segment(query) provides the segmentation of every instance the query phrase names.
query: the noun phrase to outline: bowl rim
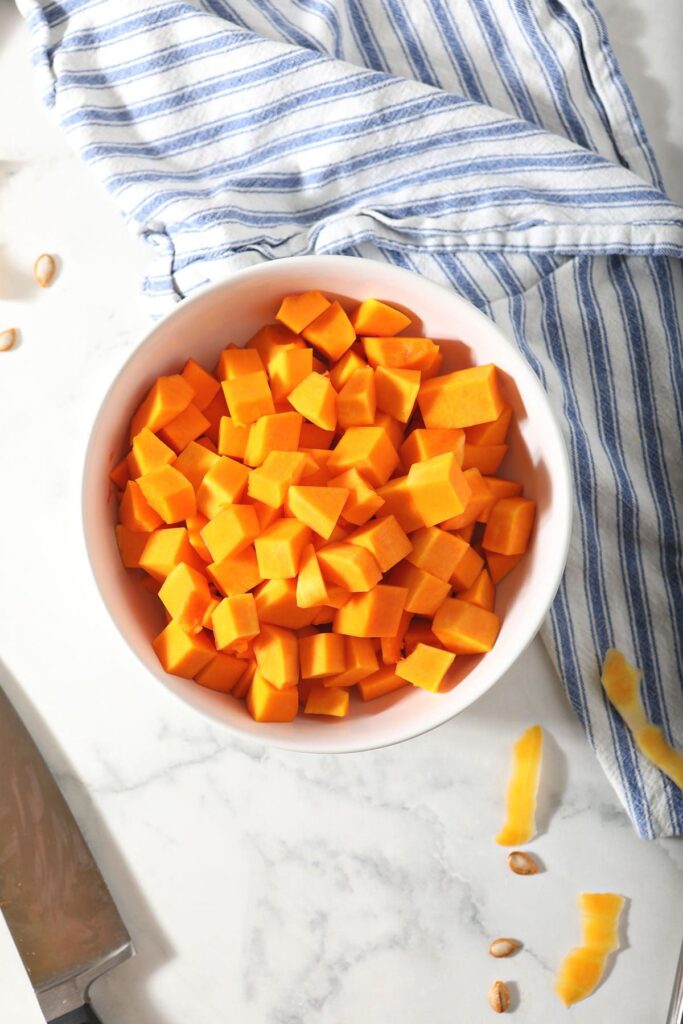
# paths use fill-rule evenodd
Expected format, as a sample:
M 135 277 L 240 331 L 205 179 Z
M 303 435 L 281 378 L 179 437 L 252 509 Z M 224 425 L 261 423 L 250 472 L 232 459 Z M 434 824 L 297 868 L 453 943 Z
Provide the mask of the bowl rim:
M 88 440 L 82 465 L 80 502 L 81 522 L 88 565 L 97 590 L 111 621 L 130 652 L 156 682 L 162 682 L 167 692 L 209 722 L 242 740 L 277 749 L 316 754 L 332 754 L 362 752 L 395 745 L 431 732 L 466 710 L 492 688 L 519 658 L 537 635 L 559 589 L 566 566 L 573 529 L 572 473 L 568 450 L 557 415 L 542 385 L 521 353 L 496 323 L 467 299 L 446 285 L 431 280 L 412 270 L 364 257 L 341 255 L 318 255 L 312 254 L 266 261 L 230 272 L 202 285 L 154 321 L 134 346 L 100 397 L 95 415 L 90 424 Z M 420 287 L 427 292 L 432 290 L 467 306 L 472 314 L 496 332 L 499 339 L 526 368 L 531 388 L 535 389 L 546 411 L 559 457 L 555 467 L 554 488 L 564 500 L 554 514 L 564 525 L 562 536 L 557 541 L 555 571 L 546 583 L 546 596 L 538 612 L 524 631 L 522 644 L 511 649 L 493 679 L 481 691 L 473 693 L 459 709 L 451 710 L 444 704 L 444 712 L 431 723 L 405 726 L 394 730 L 390 736 L 355 741 L 335 739 L 334 730 L 329 728 L 329 741 L 317 742 L 314 737 L 288 736 L 289 730 L 284 728 L 276 733 L 269 731 L 260 736 L 216 715 L 208 708 L 199 706 L 153 673 L 124 632 L 95 569 L 87 508 L 89 483 L 96 457 L 97 430 L 103 411 L 118 383 L 139 351 L 156 331 L 183 310 L 202 301 L 206 295 L 248 278 L 267 277 L 279 266 L 308 268 L 322 259 L 327 266 L 335 262 L 341 271 L 351 264 L 365 263 L 376 272 L 378 267 L 389 268 L 392 275 L 420 282 Z

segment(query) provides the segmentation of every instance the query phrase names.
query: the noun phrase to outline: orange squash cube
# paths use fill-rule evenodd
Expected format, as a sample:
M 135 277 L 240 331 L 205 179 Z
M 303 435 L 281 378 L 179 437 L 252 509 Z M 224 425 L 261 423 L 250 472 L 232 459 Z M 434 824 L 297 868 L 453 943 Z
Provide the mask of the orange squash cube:
M 523 487 L 521 482 L 508 480 L 494 476 L 484 477 L 489 493 L 489 502 L 480 511 L 477 517 L 477 522 L 487 523 L 491 510 L 498 500 L 509 497 L 517 497 L 522 495 Z
M 251 593 L 246 593 L 224 598 L 213 612 L 212 617 L 212 625 L 216 648 L 220 650 L 227 650 L 243 642 L 251 640 L 259 634 L 259 623 L 254 598 Z
M 371 486 L 378 487 L 385 485 L 398 463 L 398 454 L 381 427 L 370 426 L 366 427 L 352 427 L 345 431 L 328 460 L 328 468 L 340 473 L 356 467 Z
M 196 633 L 201 631 L 204 617 L 211 600 L 208 583 L 203 573 L 184 563 L 178 563 L 163 582 L 158 595 L 171 617 L 187 632 Z
M 421 385 L 418 402 L 426 428 L 463 428 L 497 419 L 503 410 L 505 404 L 501 394 L 497 369 L 493 364 L 463 369 L 427 380 Z
M 299 704 L 298 690 L 296 686 L 277 689 L 264 678 L 261 672 L 257 669 L 254 673 L 247 695 L 247 707 L 253 719 L 258 722 L 284 723 L 292 721 L 296 716 Z
M 128 458 L 131 456 L 124 456 L 114 467 L 109 474 L 109 479 L 121 492 L 132 475 L 129 472 Z M 134 475 L 138 476 L 142 474 L 136 472 Z M 153 437 L 156 435 L 150 435 Z
M 187 478 L 171 466 L 166 465 L 139 478 L 137 482 L 147 502 L 166 524 L 177 523 L 196 513 L 195 493 Z
M 486 560 L 489 573 L 494 584 L 501 582 L 517 565 L 521 561 L 522 555 L 508 555 L 500 554 L 490 551 L 485 551 Z
M 300 446 L 302 450 L 316 449 L 314 450 L 330 449 L 334 438 L 335 430 L 324 430 L 312 423 L 308 422 L 304 422 L 302 426 L 300 438 Z
M 356 335 L 348 317 L 338 301 L 334 301 L 314 320 L 307 325 L 301 332 L 304 338 L 327 358 L 332 361 L 338 360 L 355 341 Z
M 266 367 L 274 352 L 282 345 L 305 347 L 305 342 L 296 334 L 280 323 L 263 327 L 248 341 L 245 347 L 249 349 L 256 349 L 260 355 L 263 363 Z
M 410 433 L 399 449 L 402 464 L 407 471 L 413 463 L 424 461 L 437 455 L 451 452 L 455 454 L 458 463 L 462 465 L 465 443 L 465 431 L 458 429 L 433 429 L 417 428 Z
M 223 507 L 202 529 L 201 534 L 213 562 L 218 562 L 229 556 L 237 554 L 252 543 L 259 534 L 260 528 L 256 512 L 251 505 L 234 504 Z
M 195 682 L 204 687 L 222 693 L 228 693 L 232 691 L 244 671 L 244 661 L 222 652 L 217 652 L 212 660 L 194 676 Z
M 131 442 L 145 426 L 151 431 L 155 433 L 176 417 L 191 403 L 194 396 L 194 390 L 180 374 L 159 377 L 152 387 L 132 418 L 130 430 L 130 436 Z
M 475 605 L 488 611 L 494 611 L 495 603 L 495 588 L 492 579 L 484 567 L 474 582 L 469 588 L 459 591 L 456 595 L 458 599 Z
M 262 465 L 252 471 L 249 478 L 248 491 L 249 496 L 273 508 L 280 508 L 284 505 L 289 487 L 299 483 L 309 463 L 308 457 L 300 452 L 283 452 L 275 451 L 268 454 Z
M 139 568 L 139 560 L 146 545 L 149 535 L 131 530 L 121 524 L 117 524 L 115 529 L 117 544 L 123 565 L 127 568 Z
M 230 416 L 221 416 L 219 425 L 217 450 L 219 454 L 240 460 L 244 459 L 251 427 L 247 426 L 238 426 Z
M 176 462 L 176 453 L 155 434 L 145 427 L 133 438 L 132 449 L 127 458 L 127 465 L 130 476 L 135 479 L 154 470 Z
M 311 624 L 316 614 L 316 608 L 300 608 L 296 601 L 296 581 L 292 579 L 266 580 L 257 588 L 254 594 L 258 614 L 260 622 L 281 626 L 291 629 L 299 629 Z
M 445 600 L 434 616 L 432 624 L 433 631 L 445 648 L 457 654 L 484 653 L 492 649 L 499 632 L 500 621 L 497 615 L 470 603 L 454 598 L 450 598 Z
M 346 659 L 344 637 L 340 634 L 316 632 L 299 640 L 300 668 L 302 679 L 320 678 L 344 672 L 346 665 Z
M 188 532 L 188 536 L 190 543 L 203 562 L 208 563 L 212 562 L 212 557 L 201 536 L 201 530 L 207 525 L 208 521 L 201 513 L 197 513 L 196 515 L 187 519 L 185 524 Z
M 359 545 L 369 551 L 375 559 L 382 573 L 386 572 L 408 555 L 412 549 L 412 544 L 393 514 L 375 521 L 371 522 L 350 534 L 347 539 L 350 544 Z
M 238 377 L 265 371 L 264 363 L 258 350 L 251 348 L 240 348 L 233 346 L 229 346 L 221 352 L 216 369 L 216 375 L 221 382 Z
M 324 686 L 341 687 L 351 686 L 377 671 L 379 667 L 376 652 L 371 638 L 344 636 L 345 669 L 339 673 L 324 678 L 323 682 Z
M 242 674 L 230 692 L 232 697 L 236 699 L 244 699 L 248 694 L 257 670 L 256 660 L 252 657 L 249 657 L 241 662 L 246 665 Z
M 406 561 L 443 581 L 449 581 L 457 565 L 467 552 L 469 546 L 462 539 L 451 534 L 438 527 L 427 527 L 418 530 L 411 534 L 412 549 L 406 556 Z
M 413 617 L 405 633 L 403 640 L 403 649 L 408 656 L 420 642 L 433 647 L 441 647 L 440 642 L 433 632 L 431 626 L 432 624 L 430 619 L 424 618 Z
M 197 509 L 209 519 L 213 518 L 223 506 L 241 501 L 247 488 L 250 475 L 250 471 L 240 463 L 226 456 L 221 456 L 213 464 L 205 474 L 197 491 Z
M 398 629 L 408 592 L 405 588 L 389 585 L 379 584 L 366 593 L 355 593 L 336 613 L 333 625 L 334 632 L 357 637 L 378 637 L 394 635 Z
M 192 389 L 194 393 L 193 404 L 202 412 L 215 397 L 221 387 L 219 381 L 192 358 L 186 362 L 182 376 Z
M 462 465 L 464 470 L 476 468 L 484 475 L 492 475 L 497 472 L 507 453 L 507 445 L 503 444 L 497 445 L 471 445 L 466 443 L 464 453 Z
M 463 474 L 470 489 L 470 495 L 462 513 L 444 521 L 441 525 L 443 529 L 452 530 L 460 530 L 477 521 L 482 510 L 489 507 L 492 499 L 491 492 L 487 481 L 476 468 L 469 468 L 464 470 Z
M 399 310 L 376 299 L 370 298 L 360 303 L 353 312 L 350 319 L 353 327 L 357 335 L 368 335 L 380 337 L 392 337 L 410 325 L 411 321 L 409 317 Z
M 229 413 L 237 426 L 248 426 L 261 416 L 273 414 L 275 410 L 273 401 L 265 371 L 261 370 L 256 372 L 244 374 L 222 382 L 222 386 Z
M 311 372 L 289 393 L 288 400 L 293 408 L 308 420 L 324 430 L 334 430 L 337 422 L 337 414 L 336 410 L 337 396 L 328 377 L 316 372 Z
M 420 370 L 406 369 L 378 366 L 375 371 L 375 380 L 377 399 L 377 408 L 405 424 L 410 418 L 414 409 L 420 387 Z
M 134 532 L 149 533 L 162 525 L 162 518 L 147 502 L 138 484 L 133 480 L 129 480 L 123 493 L 119 508 L 119 518 L 121 525 Z
M 282 516 L 282 508 L 274 508 L 254 498 L 247 497 L 246 502 L 250 504 L 255 510 L 259 524 L 259 532 L 261 532 L 275 521 Z
M 388 439 L 394 448 L 398 451 L 403 441 L 405 425 L 394 417 L 383 411 L 378 410 L 375 417 L 374 426 L 379 427 L 385 431 Z
M 283 401 L 299 383 L 313 372 L 313 354 L 310 348 L 301 348 L 286 346 L 280 346 L 274 350 L 268 362 L 267 368 L 272 396 L 275 403 Z
M 260 573 L 263 579 L 286 579 L 293 578 L 297 575 L 303 549 L 310 542 L 311 530 L 297 519 L 278 519 L 255 539 L 254 544 Z
M 339 688 L 317 684 L 310 688 L 304 707 L 304 714 L 316 714 L 337 717 L 344 717 L 348 714 L 349 702 L 349 694 L 347 690 Z
M 262 582 L 262 577 L 259 571 L 255 550 L 252 544 L 237 553 L 226 556 L 218 562 L 213 562 L 207 566 L 207 571 L 212 580 L 221 593 L 226 596 L 232 596 L 248 592 Z
M 367 592 L 377 585 L 383 576 L 374 557 L 365 548 L 342 542 L 328 544 L 317 551 L 317 558 L 324 578 L 327 582 L 338 585 L 351 592 Z
M 401 369 L 409 369 L 422 370 L 431 365 L 439 352 L 438 346 L 431 339 L 406 337 L 379 337 L 363 336 L 361 340 L 366 359 L 373 368 L 383 366 Z
M 147 540 L 138 561 L 139 568 L 143 569 L 161 583 L 178 563 L 183 562 L 194 568 L 201 570 L 203 566 L 202 561 L 196 553 L 190 543 L 187 530 L 183 526 L 169 529 L 159 529 L 148 535 Z
M 332 304 L 320 291 L 311 290 L 306 292 L 289 295 L 284 298 L 274 318 L 296 334 L 300 334 L 306 327 L 320 316 Z
M 505 555 L 522 555 L 527 549 L 534 522 L 536 506 L 534 501 L 521 497 L 512 497 L 499 499 L 491 510 L 484 534 L 482 545 L 486 550 Z
M 248 440 L 244 455 L 244 460 L 247 465 L 254 467 L 261 466 L 269 453 L 273 451 L 297 451 L 299 447 L 301 429 L 303 422 L 303 418 L 298 412 L 290 411 L 261 416 L 256 422 L 251 424 Z
M 196 492 L 199 488 L 204 477 L 211 467 L 219 461 L 219 456 L 203 445 L 193 441 L 178 455 L 173 465 L 174 469 L 183 474 Z
M 420 643 L 418 643 L 412 652 L 404 659 L 398 662 L 396 669 L 396 675 L 414 685 L 432 692 L 437 692 L 447 673 L 455 660 L 455 654 L 445 650 Z
M 330 379 L 333 386 L 337 392 L 340 392 L 356 370 L 369 366 L 361 354 L 357 352 L 353 347 L 346 351 L 342 357 L 331 366 L 330 371 Z
M 378 489 L 377 494 L 383 500 L 383 504 L 376 513 L 377 518 L 382 518 L 392 514 L 405 532 L 410 533 L 423 527 L 424 523 L 408 481 L 408 476 L 394 477 L 386 484 Z
M 187 632 L 175 621 L 171 620 L 163 631 L 152 642 L 153 648 L 163 668 L 167 673 L 191 679 L 215 657 L 216 651 L 212 643 L 205 633 L 191 634 Z
M 405 610 L 413 614 L 430 616 L 434 614 L 448 595 L 450 591 L 450 584 L 407 562 L 402 562 L 393 569 L 387 578 L 389 583 L 393 585 L 406 588 L 407 594 L 405 605 Z
M 413 463 L 408 473 L 408 487 L 424 526 L 433 526 L 463 512 L 470 495 L 470 488 L 453 453 L 435 456 L 422 462 Z
M 205 417 L 209 420 L 210 426 L 206 431 L 206 436 L 211 440 L 214 445 L 218 445 L 219 439 L 220 424 L 223 417 L 228 416 L 228 409 L 223 392 L 221 388 L 216 394 L 210 403 L 202 410 Z
M 268 624 L 262 624 L 259 635 L 254 639 L 252 647 L 259 671 L 267 681 L 278 689 L 296 685 L 299 679 L 299 644 L 296 632 Z
M 380 644 L 381 660 L 383 664 L 396 664 L 401 658 L 403 651 L 405 635 L 413 618 L 413 614 L 404 610 L 401 618 L 397 632 L 394 637 L 386 637 L 380 638 Z
M 374 372 L 370 367 L 366 366 L 356 370 L 342 387 L 337 397 L 337 417 L 339 429 L 345 430 L 352 426 L 374 425 L 376 410 L 376 399 L 375 376 Z
M 454 570 L 451 576 L 451 583 L 456 591 L 466 589 L 472 585 L 484 567 L 484 560 L 469 544 L 462 556 L 458 561 Z
M 384 501 L 355 468 L 328 479 L 328 486 L 344 488 L 348 491 L 348 496 L 342 510 L 343 519 L 354 525 L 363 525 L 382 507 Z
M 366 702 L 377 699 L 408 685 L 406 681 L 397 676 L 394 670 L 395 665 L 385 665 L 375 673 L 361 680 L 357 685 L 361 698 Z
M 211 426 L 210 422 L 192 402 L 181 413 L 158 431 L 160 439 L 174 451 L 178 453 L 185 449 L 189 443 L 203 434 Z
M 330 537 L 336 525 L 349 494 L 345 488 L 323 486 L 291 485 L 288 491 L 285 506 L 286 510 L 326 540 Z
M 499 445 L 504 444 L 512 417 L 512 407 L 504 403 L 502 410 L 496 419 L 466 428 L 466 440 L 468 445 Z
M 317 608 L 326 603 L 327 595 L 327 588 L 319 566 L 313 545 L 309 544 L 303 549 L 296 586 L 296 603 L 301 608 Z

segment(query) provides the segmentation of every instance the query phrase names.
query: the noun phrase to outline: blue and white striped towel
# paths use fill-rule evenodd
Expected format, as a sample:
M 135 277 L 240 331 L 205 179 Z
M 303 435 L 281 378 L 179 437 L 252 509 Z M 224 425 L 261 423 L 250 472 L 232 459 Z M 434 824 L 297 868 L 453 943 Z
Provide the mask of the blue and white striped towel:
M 647 713 L 683 748 L 683 589 L 680 522 L 683 354 L 681 340 L 683 225 L 680 211 L 666 197 L 642 126 L 592 0 L 332 0 L 19 0 L 33 34 L 35 63 L 45 95 L 69 137 L 131 222 L 157 250 L 145 287 L 156 313 L 225 271 L 279 256 L 344 252 L 395 262 L 448 285 L 486 311 L 519 346 L 563 416 L 577 487 L 576 524 L 567 573 L 543 632 L 573 706 L 639 833 L 646 837 L 683 833 L 683 793 L 638 755 L 622 722 L 605 703 L 598 680 L 602 652 L 615 644 L 645 670 Z

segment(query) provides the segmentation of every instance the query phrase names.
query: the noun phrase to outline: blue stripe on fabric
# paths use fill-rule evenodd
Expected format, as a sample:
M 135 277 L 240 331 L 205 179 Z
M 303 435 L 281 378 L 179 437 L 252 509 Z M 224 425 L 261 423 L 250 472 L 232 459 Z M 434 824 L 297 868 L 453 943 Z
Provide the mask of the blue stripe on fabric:
M 521 28 L 529 43 L 529 49 L 535 56 L 549 89 L 555 108 L 568 137 L 584 148 L 589 149 L 595 148 L 585 123 L 578 114 L 569 93 L 565 72 L 557 58 L 554 50 L 540 31 L 534 15 L 525 0 L 510 0 L 509 6 L 514 13 Z
M 611 373 L 611 360 L 607 346 L 604 322 L 600 305 L 594 292 L 591 263 L 585 258 L 580 256 L 575 262 L 575 280 L 579 294 L 584 336 L 590 352 L 588 360 L 600 442 L 612 470 L 616 489 L 617 542 L 620 558 L 620 566 L 631 630 L 637 649 L 644 653 L 647 646 L 643 617 L 645 612 L 640 584 L 642 565 L 637 549 L 628 545 L 627 538 L 637 539 L 639 514 L 634 490 L 623 456 L 611 382 L 607 374 Z M 644 801 L 640 781 L 640 771 L 630 734 L 619 717 L 616 730 L 617 736 L 624 734 L 626 741 L 622 747 L 622 757 L 628 749 L 627 777 L 639 780 L 638 797 Z M 598 619 L 595 634 L 597 651 L 603 656 L 607 648 L 618 642 L 614 635 L 611 621 Z M 610 708 L 611 720 L 615 717 Z
M 206 20 L 206 16 L 196 9 L 181 1 L 173 4 L 161 3 L 154 8 L 149 7 L 141 14 L 128 15 L 118 20 L 113 20 L 100 27 L 92 27 L 72 33 L 59 41 L 47 52 L 51 55 L 57 48 L 62 53 L 66 53 L 91 49 L 98 50 L 111 43 L 118 44 L 126 40 L 141 36 L 181 18 L 200 20 Z
M 457 74 L 469 98 L 483 104 L 486 100 L 485 92 L 475 66 L 465 48 L 461 39 L 449 0 L 433 0 L 430 8 L 435 26 L 440 35 L 451 63 Z
M 318 61 L 314 54 L 304 58 L 299 54 L 286 54 L 252 63 L 247 74 L 242 67 L 228 75 L 223 74 L 163 93 L 134 105 L 123 104 L 114 106 L 90 105 L 81 107 L 63 116 L 61 123 L 66 130 L 78 125 L 139 124 L 169 113 L 184 110 L 201 102 L 219 97 L 227 93 L 233 95 L 262 81 L 267 82 L 276 76 L 280 78 Z M 313 93 L 321 88 L 315 86 L 305 91 Z
M 62 72 L 59 77 L 59 92 L 67 92 L 72 89 L 94 88 L 109 89 L 114 85 L 121 85 L 133 81 L 138 81 L 161 72 L 167 74 L 172 68 L 192 63 L 205 57 L 254 45 L 254 37 L 251 33 L 227 36 L 223 33 L 210 33 L 206 36 L 183 46 L 174 44 L 167 48 L 155 51 L 154 55 L 110 65 L 105 71 L 91 69 L 66 72 Z
M 434 87 L 440 87 L 440 82 L 419 36 L 409 18 L 402 0 L 383 0 L 383 5 L 391 21 L 397 41 L 402 49 L 410 66 L 414 72 L 417 80 Z
M 157 139 L 153 142 L 94 144 L 84 147 L 85 158 L 90 162 L 106 158 L 128 156 L 144 160 L 189 153 L 197 148 L 203 148 L 207 141 L 216 141 L 238 133 L 245 128 L 254 128 L 271 120 L 272 116 L 268 108 L 259 108 L 226 120 L 218 118 L 200 128 L 193 128 Z M 286 141 L 290 148 L 303 148 L 308 144 L 303 141 L 312 138 L 324 142 L 334 139 L 337 129 L 358 138 L 373 128 L 379 129 L 394 125 L 410 115 L 425 116 L 451 103 L 439 102 L 433 95 L 415 100 L 405 100 L 392 106 L 385 106 L 374 112 L 344 117 L 288 137 Z M 330 92 L 338 98 L 354 95 L 367 95 L 389 89 L 394 83 L 362 72 L 356 76 L 342 79 L 330 86 Z
M 472 12 L 478 21 L 486 47 L 493 62 L 497 69 L 502 84 L 518 115 L 532 122 L 540 125 L 542 122 L 524 82 L 523 76 L 515 63 L 508 46 L 495 21 L 487 0 L 480 0 L 472 8 Z
M 364 0 L 346 0 L 350 26 L 358 49 L 365 61 L 366 65 L 376 71 L 389 72 L 389 65 L 378 42 L 371 19 L 367 15 L 364 4 Z
M 291 0 L 299 9 L 316 15 L 324 25 L 328 28 L 333 40 L 332 53 L 338 59 L 343 59 L 343 52 L 340 27 L 336 9 L 333 5 L 325 0 Z M 318 45 L 319 50 L 323 48 Z

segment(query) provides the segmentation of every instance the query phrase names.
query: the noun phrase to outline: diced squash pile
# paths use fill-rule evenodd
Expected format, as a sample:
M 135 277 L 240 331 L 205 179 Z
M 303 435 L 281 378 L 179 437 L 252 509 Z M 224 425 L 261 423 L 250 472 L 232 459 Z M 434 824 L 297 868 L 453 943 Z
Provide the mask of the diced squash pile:
M 242 347 L 228 344 L 211 373 L 190 358 L 180 373 L 158 377 L 131 419 L 129 451 L 110 473 L 120 498 L 117 538 L 122 560 L 162 602 L 168 622 L 153 644 L 164 670 L 242 700 L 259 722 L 289 722 L 299 713 L 338 718 L 347 715 L 351 696 L 368 702 L 408 685 L 439 693 L 457 656 L 489 652 L 496 641 L 501 621 L 495 611 L 495 586 L 515 567 L 528 547 L 536 505 L 522 494 L 522 483 L 498 476 L 512 415 L 495 365 L 468 367 L 440 375 L 442 355 L 434 340 L 400 334 L 411 327 L 411 317 L 379 300 L 367 299 L 349 311 L 317 290 L 284 297 L 271 325 L 266 325 Z

